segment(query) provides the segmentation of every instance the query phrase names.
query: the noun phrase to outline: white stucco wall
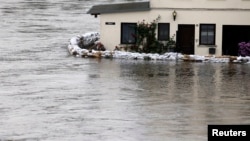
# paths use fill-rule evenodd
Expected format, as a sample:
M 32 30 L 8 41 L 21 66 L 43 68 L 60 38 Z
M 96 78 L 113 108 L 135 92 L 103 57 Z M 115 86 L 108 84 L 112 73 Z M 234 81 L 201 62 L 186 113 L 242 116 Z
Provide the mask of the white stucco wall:
M 222 9 L 224 8 L 237 9 L 235 8 L 244 9 L 249 9 L 250 7 L 250 0 L 150 0 L 151 9 L 152 8 L 218 8 Z
M 209 55 L 208 46 L 199 45 L 199 36 L 200 24 L 216 24 L 216 55 L 222 55 L 222 29 L 223 25 L 250 25 L 250 19 L 249 17 L 250 13 L 250 0 L 151 0 L 151 4 L 153 7 L 150 11 L 140 12 L 115 13 L 107 14 L 100 14 L 101 23 L 100 21 L 101 27 L 100 26 L 101 34 L 101 41 L 105 46 L 109 50 L 113 50 L 115 47 L 120 45 L 121 35 L 121 22 L 129 22 L 136 23 L 143 20 L 150 22 L 157 18 L 160 14 L 161 18 L 160 23 L 170 23 L 170 36 L 177 33 L 176 32 L 178 29 L 178 24 L 195 24 L 195 54 L 202 55 Z M 224 3 L 224 8 L 225 8 L 225 2 L 231 3 L 227 5 L 230 9 L 215 9 L 199 8 L 195 9 L 186 7 L 200 7 L 200 5 L 207 7 L 217 7 L 222 8 Z M 177 17 L 176 21 L 173 20 L 172 13 L 175 9 L 177 13 Z M 114 22 L 116 25 L 106 25 L 105 22 Z M 163 8 L 167 5 L 173 8 Z M 239 9 L 234 9 L 237 7 L 242 7 Z M 232 5 L 236 6 L 233 9 L 232 6 Z M 161 8 L 154 8 L 156 7 L 163 7 Z M 176 9 L 172 7 L 179 7 Z M 249 9 L 242 9 L 248 7 Z M 239 2 L 236 4 L 235 2 Z M 179 8 L 184 7 L 186 8 Z
M 106 14 L 102 14 L 100 17 L 101 21 L 100 23 L 101 41 L 105 46 L 108 50 L 113 50 L 115 47 L 120 45 L 121 37 L 121 23 L 136 23 L 143 20 L 143 19 L 148 20 L 150 16 L 147 14 L 150 12 L 132 12 L 128 13 L 118 13 Z M 106 25 L 106 22 L 113 22 L 116 24 L 114 25 Z

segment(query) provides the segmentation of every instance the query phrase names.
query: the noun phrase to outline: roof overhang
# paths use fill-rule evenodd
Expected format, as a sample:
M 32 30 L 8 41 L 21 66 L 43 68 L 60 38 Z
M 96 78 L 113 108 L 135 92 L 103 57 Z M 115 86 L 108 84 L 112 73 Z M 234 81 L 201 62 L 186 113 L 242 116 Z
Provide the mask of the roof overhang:
M 124 3 L 112 4 L 100 5 L 96 5 L 91 8 L 87 13 L 88 14 L 95 15 L 95 17 L 96 17 L 101 14 L 110 13 L 117 13 L 132 12 L 145 11 L 149 11 L 150 9 L 150 3 L 148 2 L 136 2 L 132 3 Z

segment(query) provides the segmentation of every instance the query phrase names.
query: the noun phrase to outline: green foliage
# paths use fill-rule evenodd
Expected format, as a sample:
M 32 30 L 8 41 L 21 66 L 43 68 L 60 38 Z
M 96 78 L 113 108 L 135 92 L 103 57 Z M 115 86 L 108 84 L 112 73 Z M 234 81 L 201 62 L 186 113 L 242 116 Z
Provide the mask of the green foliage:
M 176 41 L 174 40 L 175 36 L 169 37 L 169 40 L 165 42 L 167 44 L 164 44 L 156 39 L 156 31 L 158 23 L 159 19 L 160 21 L 160 16 L 157 17 L 157 18 L 150 23 L 146 23 L 144 19 L 143 21 L 137 23 L 136 30 L 136 35 L 134 35 L 136 39 L 136 44 L 130 47 L 131 51 L 147 53 L 163 53 L 171 51 L 175 51 Z
M 168 48 L 175 47 L 176 43 L 175 39 L 174 41 L 175 33 L 172 37 L 171 36 L 167 42 L 167 45 L 166 45 Z
M 138 22 L 137 27 L 137 33 L 136 37 L 137 41 L 136 45 L 139 49 L 140 47 L 141 52 L 150 53 L 157 53 L 159 52 L 160 44 L 157 40 L 156 38 L 156 34 L 157 24 L 160 19 L 160 16 L 158 16 L 154 21 L 150 23 L 146 23 L 144 19 L 142 22 Z

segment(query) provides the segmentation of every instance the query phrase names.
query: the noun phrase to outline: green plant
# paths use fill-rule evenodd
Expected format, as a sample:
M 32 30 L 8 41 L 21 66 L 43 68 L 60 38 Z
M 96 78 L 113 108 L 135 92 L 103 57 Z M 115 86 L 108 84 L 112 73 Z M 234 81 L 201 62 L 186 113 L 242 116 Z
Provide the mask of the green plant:
M 169 48 L 175 47 L 176 43 L 175 39 L 174 41 L 175 35 L 175 33 L 172 37 L 171 36 L 167 42 L 167 45 L 165 45 Z
M 159 48 L 160 44 L 157 40 L 156 37 L 156 32 L 157 24 L 160 19 L 160 16 L 158 16 L 154 21 L 150 23 L 146 23 L 144 19 L 142 22 L 138 22 L 136 29 L 137 30 L 136 37 L 137 41 L 136 46 L 141 47 L 142 52 L 144 52 L 149 53 L 149 52 L 153 53 L 158 52 L 160 47 Z

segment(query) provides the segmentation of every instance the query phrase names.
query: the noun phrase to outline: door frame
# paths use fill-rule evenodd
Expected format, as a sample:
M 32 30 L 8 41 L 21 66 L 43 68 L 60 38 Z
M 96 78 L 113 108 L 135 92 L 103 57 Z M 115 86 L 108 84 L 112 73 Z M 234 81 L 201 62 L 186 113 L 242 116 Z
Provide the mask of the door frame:
M 184 54 L 195 54 L 195 24 L 178 24 L 178 29 L 176 33 L 176 42 L 178 51 Z M 190 47 L 188 48 L 184 48 L 183 45 L 185 43 L 181 42 L 185 39 L 181 39 L 184 37 L 188 37 L 192 38 L 190 42 Z M 185 28 L 190 28 L 188 29 L 192 32 L 184 32 Z

